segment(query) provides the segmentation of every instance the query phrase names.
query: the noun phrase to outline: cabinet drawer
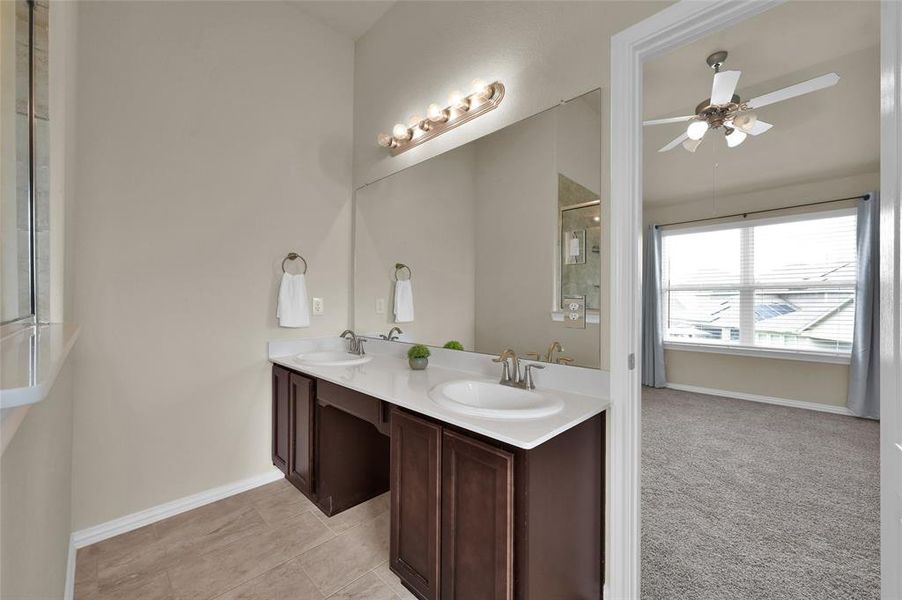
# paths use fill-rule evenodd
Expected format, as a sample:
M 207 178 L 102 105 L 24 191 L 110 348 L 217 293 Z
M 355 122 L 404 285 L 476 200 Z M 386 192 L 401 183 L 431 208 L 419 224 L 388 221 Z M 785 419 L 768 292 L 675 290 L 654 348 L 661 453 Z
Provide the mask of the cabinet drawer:
M 372 424 L 383 434 L 390 435 L 390 408 L 388 404 L 378 399 L 320 379 L 317 385 L 317 401 L 320 406 L 332 406 Z

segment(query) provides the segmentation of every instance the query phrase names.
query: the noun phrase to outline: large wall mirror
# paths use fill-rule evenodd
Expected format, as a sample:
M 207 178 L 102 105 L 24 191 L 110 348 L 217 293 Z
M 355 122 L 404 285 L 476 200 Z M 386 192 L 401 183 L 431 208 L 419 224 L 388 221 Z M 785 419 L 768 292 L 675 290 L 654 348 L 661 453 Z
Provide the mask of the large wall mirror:
M 608 292 L 601 277 L 606 263 L 606 203 L 602 195 L 602 115 L 599 89 L 571 100 L 470 143 L 358 189 L 355 200 L 355 261 L 354 326 L 357 333 L 377 337 L 399 327 L 399 340 L 437 346 L 456 340 L 467 350 L 495 355 L 510 347 L 521 356 L 560 364 L 596 368 L 601 365 L 599 315 L 606 307 Z M 413 302 L 396 316 L 395 291 L 412 292 Z

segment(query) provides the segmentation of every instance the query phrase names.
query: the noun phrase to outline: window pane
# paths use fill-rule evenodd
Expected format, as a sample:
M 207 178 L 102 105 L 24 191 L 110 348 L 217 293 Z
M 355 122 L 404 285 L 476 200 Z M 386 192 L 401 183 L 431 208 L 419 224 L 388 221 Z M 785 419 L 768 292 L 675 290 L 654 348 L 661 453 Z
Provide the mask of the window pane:
M 663 258 L 662 271 L 662 281 L 665 288 L 684 285 L 712 286 L 719 285 L 738 285 L 740 278 L 740 231 L 736 229 L 699 232 L 681 234 L 677 232 L 664 235 L 662 241 Z
M 806 350 L 835 351 L 850 351 L 853 333 L 855 292 L 854 287 L 842 289 L 799 289 L 759 291 L 754 294 L 755 345 L 770 347 L 781 347 Z
M 674 291 L 665 295 L 664 318 L 665 339 L 673 341 L 688 341 L 734 343 L 739 341 L 739 311 L 740 293 L 735 291 Z
M 852 214 L 801 221 L 754 226 L 754 276 L 756 284 L 781 284 L 854 283 L 856 275 L 856 216 Z

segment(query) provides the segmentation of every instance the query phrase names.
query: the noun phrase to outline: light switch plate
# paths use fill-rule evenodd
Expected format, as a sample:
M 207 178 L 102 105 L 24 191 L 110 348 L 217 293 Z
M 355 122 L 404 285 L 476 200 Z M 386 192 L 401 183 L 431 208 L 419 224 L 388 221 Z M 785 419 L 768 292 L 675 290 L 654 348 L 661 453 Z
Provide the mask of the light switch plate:
M 562 308 L 565 328 L 575 328 L 586 329 L 586 296 L 564 296 L 562 303 Z
M 324 312 L 324 302 L 322 298 L 313 298 L 312 307 L 312 311 L 314 315 L 322 315 Z
M 375 302 L 375 310 L 376 314 L 385 314 L 386 307 L 386 303 L 384 298 L 378 298 Z

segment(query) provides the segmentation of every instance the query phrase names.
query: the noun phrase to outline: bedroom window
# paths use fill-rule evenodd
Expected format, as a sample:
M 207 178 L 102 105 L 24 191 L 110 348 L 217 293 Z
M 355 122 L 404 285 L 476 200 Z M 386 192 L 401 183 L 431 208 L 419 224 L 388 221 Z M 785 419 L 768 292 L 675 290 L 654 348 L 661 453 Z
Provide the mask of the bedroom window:
M 662 304 L 665 342 L 846 354 L 850 353 L 853 333 L 856 271 L 856 214 L 851 209 L 716 225 L 697 228 L 662 231 Z

